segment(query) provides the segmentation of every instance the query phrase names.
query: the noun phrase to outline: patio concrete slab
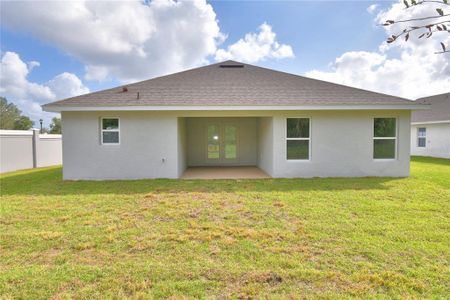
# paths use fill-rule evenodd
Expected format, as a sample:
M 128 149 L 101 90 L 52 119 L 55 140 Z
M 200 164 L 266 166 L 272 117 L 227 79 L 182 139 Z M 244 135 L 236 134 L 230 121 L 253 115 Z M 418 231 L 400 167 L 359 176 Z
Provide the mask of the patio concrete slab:
M 270 176 L 260 169 L 254 166 L 244 166 L 228 167 L 188 167 L 181 177 L 181 179 L 256 179 L 271 178 Z

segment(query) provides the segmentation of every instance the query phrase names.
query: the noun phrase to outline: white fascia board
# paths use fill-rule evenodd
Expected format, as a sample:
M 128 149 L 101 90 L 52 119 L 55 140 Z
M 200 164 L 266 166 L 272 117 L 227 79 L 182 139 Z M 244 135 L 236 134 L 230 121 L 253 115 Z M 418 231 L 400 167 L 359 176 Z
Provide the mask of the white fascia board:
M 431 124 L 435 124 L 450 123 L 450 120 L 445 120 L 441 121 L 432 121 L 416 122 L 412 122 L 411 125 L 416 125 Z
M 416 110 L 429 109 L 429 106 L 423 105 L 312 105 L 290 106 L 276 105 L 278 106 L 126 106 L 82 107 L 73 107 L 67 106 L 61 107 L 48 105 L 48 106 L 43 107 L 43 110 L 49 112 L 76 111 L 243 111 L 241 110 L 250 111 L 263 111 L 265 110 L 270 111 L 277 110 L 275 111 L 286 110 L 391 110 L 395 109 L 404 110 Z

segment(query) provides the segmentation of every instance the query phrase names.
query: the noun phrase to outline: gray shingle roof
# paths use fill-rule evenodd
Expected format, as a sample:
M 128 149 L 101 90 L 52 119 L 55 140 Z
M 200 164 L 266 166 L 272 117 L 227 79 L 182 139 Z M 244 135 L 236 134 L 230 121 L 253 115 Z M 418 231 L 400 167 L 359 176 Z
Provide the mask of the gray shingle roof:
M 87 94 L 59 101 L 44 105 L 43 108 L 56 107 L 100 107 L 135 106 L 210 106 L 221 105 L 236 106 L 287 105 L 371 105 L 396 104 L 403 105 L 414 104 L 413 101 L 401 98 L 313 79 L 233 61 L 227 61 L 127 85 L 127 91 L 123 92 L 123 86 Z
M 450 93 L 446 93 L 438 95 L 417 99 L 416 102 L 422 104 L 430 104 L 430 109 L 428 110 L 413 111 L 412 116 L 412 122 L 425 122 L 442 121 L 446 121 L 450 120 Z

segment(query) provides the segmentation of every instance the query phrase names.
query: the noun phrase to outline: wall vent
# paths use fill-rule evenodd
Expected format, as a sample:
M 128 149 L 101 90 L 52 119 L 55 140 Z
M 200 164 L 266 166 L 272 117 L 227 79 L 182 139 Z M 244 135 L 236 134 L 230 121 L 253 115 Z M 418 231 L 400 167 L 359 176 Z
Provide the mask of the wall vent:
M 243 68 L 244 66 L 245 65 L 235 64 L 233 65 L 229 64 L 227 65 L 219 65 L 220 68 Z

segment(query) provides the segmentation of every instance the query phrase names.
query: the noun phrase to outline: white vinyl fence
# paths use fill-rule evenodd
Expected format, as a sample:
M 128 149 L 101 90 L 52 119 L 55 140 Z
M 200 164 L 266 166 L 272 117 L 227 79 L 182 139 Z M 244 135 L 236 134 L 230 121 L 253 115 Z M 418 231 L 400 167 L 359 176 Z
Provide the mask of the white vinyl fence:
M 32 130 L 0 130 L 0 173 L 18 170 L 56 165 L 62 164 L 62 139 L 60 134 L 39 134 L 39 129 L 34 129 Z

